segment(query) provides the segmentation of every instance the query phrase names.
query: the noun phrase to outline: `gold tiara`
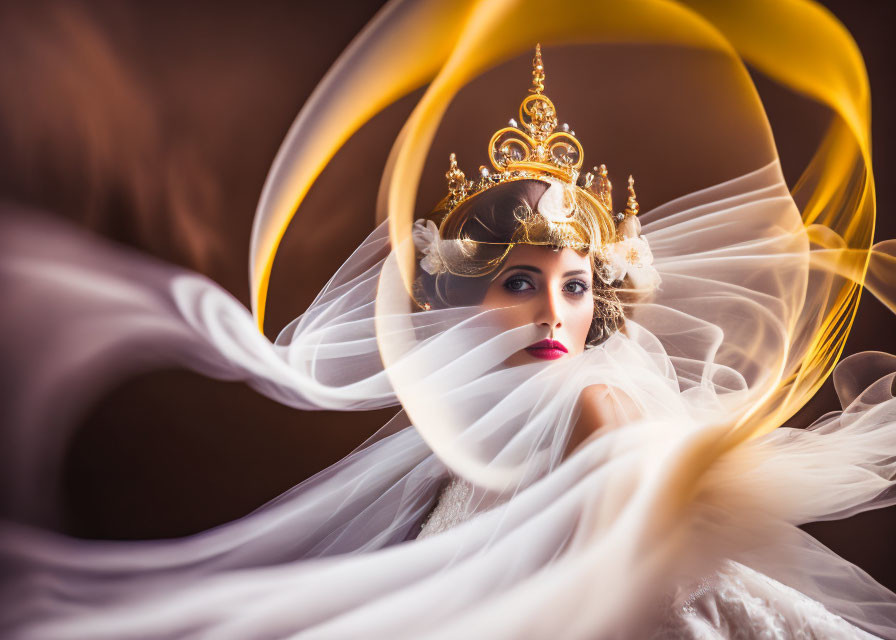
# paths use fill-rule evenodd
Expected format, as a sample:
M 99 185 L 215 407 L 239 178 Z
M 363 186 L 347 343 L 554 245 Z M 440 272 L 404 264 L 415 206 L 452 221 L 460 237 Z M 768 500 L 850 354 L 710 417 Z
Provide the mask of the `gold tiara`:
M 449 169 L 446 175 L 449 193 L 443 203 L 443 210 L 447 213 L 446 220 L 460 204 L 495 185 L 514 180 L 537 179 L 551 179 L 560 181 L 582 189 L 602 206 L 608 215 L 612 216 L 612 186 L 604 164 L 584 174 L 580 174 L 584 156 L 583 148 L 568 124 L 558 125 L 557 111 L 553 103 L 544 93 L 545 72 L 540 45 L 537 43 L 533 60 L 532 86 L 519 107 L 519 121 L 511 119 L 507 126 L 495 132 L 488 145 L 489 156 L 493 170 L 481 165 L 479 181 L 468 180 L 463 171 L 459 169 L 455 154 L 451 153 Z M 627 215 L 637 215 L 638 207 L 633 185 L 634 181 L 630 175 L 628 205 L 624 214 L 613 216 L 618 223 Z
M 494 133 L 489 142 L 489 155 L 493 170 L 481 166 L 479 181 L 468 180 L 451 153 L 447 177 L 449 193 L 429 216 L 414 222 L 414 243 L 421 256 L 420 269 L 434 278 L 445 272 L 458 276 L 477 277 L 489 273 L 500 265 L 515 245 L 522 244 L 569 248 L 588 252 L 593 257 L 597 275 L 606 285 L 617 286 L 625 277 L 651 288 L 658 282 L 647 240 L 640 235 L 639 209 L 632 176 L 628 181 L 628 200 L 624 212 L 613 214 L 612 189 L 605 164 L 594 168 L 593 172 L 581 173 L 584 153 L 581 144 L 567 124 L 559 125 L 555 105 L 544 93 L 545 74 L 540 45 L 536 45 L 531 89 L 520 105 L 518 122 L 512 119 L 507 126 Z M 499 185 L 521 180 L 537 180 L 548 184 L 536 203 L 525 202 L 514 206 L 512 199 L 499 211 L 488 196 L 479 201 L 485 208 L 480 211 L 473 199 Z M 495 214 L 508 218 L 482 222 Z

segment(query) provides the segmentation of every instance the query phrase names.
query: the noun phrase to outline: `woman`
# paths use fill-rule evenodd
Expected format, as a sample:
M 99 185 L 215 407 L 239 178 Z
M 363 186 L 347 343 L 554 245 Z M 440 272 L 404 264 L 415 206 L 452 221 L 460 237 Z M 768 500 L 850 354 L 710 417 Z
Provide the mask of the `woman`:
M 548 333 L 547 337 L 513 354 L 502 364 L 518 367 L 542 359 L 558 360 L 577 356 L 623 329 L 625 319 L 617 293 L 626 297 L 633 308 L 632 281 L 640 283 L 641 305 L 658 284 L 649 247 L 640 233 L 633 183 L 629 178 L 629 201 L 625 213 L 614 217 L 605 167 L 601 167 L 596 190 L 575 188 L 561 178 L 578 178 L 564 162 L 537 163 L 538 142 L 549 139 L 554 127 L 524 122 L 528 113 L 555 113 L 553 103 L 534 107 L 543 89 L 543 66 L 538 48 L 534 63 L 535 85 L 519 112 L 530 137 L 506 129 L 494 134 L 490 149 L 493 165 L 503 172 L 494 178 L 485 172 L 478 193 L 457 195 L 458 185 L 467 185 L 452 155 L 448 177 L 451 194 L 438 210 L 439 226 L 418 221 L 417 245 L 423 254 L 417 290 L 426 299 L 436 299 L 441 304 L 476 303 L 487 309 L 510 308 L 506 328 L 533 325 Z M 736 562 L 728 562 L 722 569 L 690 586 L 685 582 L 664 604 L 668 611 L 652 635 L 659 637 L 792 637 L 809 634 L 819 637 L 870 637 L 806 596 Z M 638 421 L 651 412 L 611 382 L 583 387 L 570 433 L 554 432 L 555 439 L 573 450 L 591 436 Z M 426 521 L 418 538 L 424 538 L 461 523 L 483 505 L 472 505 L 475 486 L 456 478 L 441 494 L 438 505 Z M 500 154 L 511 139 L 520 140 L 518 158 L 503 164 Z M 513 175 L 524 171 L 541 172 L 540 181 Z M 562 142 L 575 145 L 577 159 L 582 149 L 571 135 Z M 595 178 L 588 174 L 582 182 L 590 186 Z
M 4 631 L 42 637 L 98 637 L 186 635 L 274 636 L 305 632 L 310 637 L 479 635 L 501 637 L 637 635 L 661 629 L 675 587 L 674 606 L 691 605 L 695 613 L 713 599 L 697 582 L 715 574 L 744 582 L 748 565 L 800 590 L 859 626 L 887 636 L 893 628 L 892 594 L 799 532 L 794 524 L 883 505 L 891 482 L 892 373 L 884 371 L 866 392 L 852 396 L 848 413 L 828 416 L 811 431 L 780 430 L 761 438 L 731 438 L 742 420 L 775 398 L 779 381 L 795 369 L 787 348 L 806 304 L 809 270 L 807 234 L 775 163 L 669 203 L 645 215 L 645 235 L 657 256 L 655 278 L 631 206 L 615 221 L 601 173 L 579 185 L 571 133 L 560 154 L 523 169 L 511 165 L 526 160 L 489 145 L 501 177 L 483 176 L 477 191 L 453 170 L 438 229 L 417 225 L 418 252 L 412 251 L 408 236 L 388 239 L 382 226 L 367 239 L 301 317 L 283 331 L 272 349 L 254 330 L 254 319 L 211 282 L 66 238 L 69 254 L 55 255 L 51 248 L 65 233 L 42 222 L 15 220 L 6 272 L 60 288 L 59 270 L 22 271 L 16 247 L 35 234 L 49 247 L 44 264 L 78 264 L 85 272 L 136 273 L 155 284 L 152 297 L 139 282 L 113 277 L 115 288 L 83 293 L 105 304 L 71 314 L 83 319 L 100 307 L 107 321 L 139 315 L 149 321 L 132 328 L 138 340 L 167 346 L 172 357 L 212 376 L 245 379 L 265 394 L 296 407 L 357 409 L 401 404 L 405 411 L 354 454 L 242 520 L 185 540 L 136 544 L 93 544 L 10 523 L 4 524 L 4 564 L 16 573 L 7 588 Z M 770 608 L 790 623 L 859 634 L 829 613 L 807 611 L 791 593 Z M 449 474 L 466 480 L 459 499 L 433 502 Z M 448 532 L 405 544 L 423 528 L 432 534 L 449 503 L 451 511 Z M 726 634 L 729 620 L 760 620 L 705 614 L 697 619 Z M 617 297 L 633 287 L 623 330 Z M 753 581 L 738 592 L 759 598 L 766 583 Z M 51 427 L 37 417 L 15 429 Z M 535 99 L 544 102 L 536 63 Z M 823 490 L 843 484 L 836 496 Z

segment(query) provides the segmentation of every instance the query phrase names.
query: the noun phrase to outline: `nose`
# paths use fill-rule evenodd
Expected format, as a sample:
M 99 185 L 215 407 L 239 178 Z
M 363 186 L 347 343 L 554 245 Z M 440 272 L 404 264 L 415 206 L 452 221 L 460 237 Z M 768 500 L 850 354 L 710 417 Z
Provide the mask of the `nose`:
M 540 298 L 535 321 L 539 326 L 550 328 L 552 332 L 562 326 L 562 319 L 561 308 L 562 302 L 561 297 L 558 293 L 548 290 L 543 293 Z

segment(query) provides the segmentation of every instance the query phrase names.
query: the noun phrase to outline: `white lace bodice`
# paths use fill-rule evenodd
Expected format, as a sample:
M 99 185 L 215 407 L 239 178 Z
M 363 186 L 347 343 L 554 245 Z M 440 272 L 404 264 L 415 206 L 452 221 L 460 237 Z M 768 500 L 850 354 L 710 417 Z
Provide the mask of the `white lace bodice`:
M 670 595 L 667 614 L 650 640 L 731 640 L 768 640 L 869 639 L 875 637 L 859 629 L 826 609 L 818 602 L 791 588 L 739 563 L 729 561 L 713 575 L 700 581 L 683 600 Z M 423 524 L 418 539 L 441 533 L 476 515 L 468 507 L 473 490 L 470 484 L 455 477 L 440 493 L 437 504 Z
M 867 639 L 876 637 L 861 630 L 824 608 L 820 603 L 789 587 L 742 564 L 729 561 L 711 577 L 704 579 L 682 604 L 673 605 L 654 635 L 654 640 L 670 638 L 713 640 L 730 639 L 767 640 Z
M 435 507 L 424 522 L 420 532 L 416 538 L 421 539 L 449 529 L 469 518 L 471 514 L 467 508 L 472 492 L 472 485 L 455 477 L 440 493 Z

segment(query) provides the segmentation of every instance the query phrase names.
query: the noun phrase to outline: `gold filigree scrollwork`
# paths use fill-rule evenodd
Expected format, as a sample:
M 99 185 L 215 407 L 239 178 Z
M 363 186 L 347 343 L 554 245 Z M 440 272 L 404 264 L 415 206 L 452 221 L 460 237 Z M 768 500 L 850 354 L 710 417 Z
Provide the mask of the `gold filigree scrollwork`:
M 582 151 L 580 146 L 574 138 L 566 137 L 561 133 L 551 137 L 548 148 L 553 162 L 558 165 L 572 169 L 576 169 L 582 165 Z
M 492 163 L 495 168 L 503 171 L 511 165 L 529 161 L 533 152 L 533 141 L 524 133 L 512 127 L 507 127 L 495 133 L 489 146 Z
M 556 111 L 551 101 L 545 96 L 535 93 L 525 98 L 520 106 L 520 120 L 522 128 L 506 127 L 496 132 L 490 141 L 489 150 L 493 166 L 500 171 L 511 169 L 526 169 L 530 163 L 552 164 L 560 170 L 559 175 L 567 179 L 576 177 L 583 161 L 583 150 L 580 143 L 569 131 L 555 131 L 557 124 Z
M 539 94 L 534 94 L 526 97 L 520 106 L 520 121 L 533 139 L 540 141 L 545 140 L 556 128 L 558 123 L 555 106 L 546 96 Z

